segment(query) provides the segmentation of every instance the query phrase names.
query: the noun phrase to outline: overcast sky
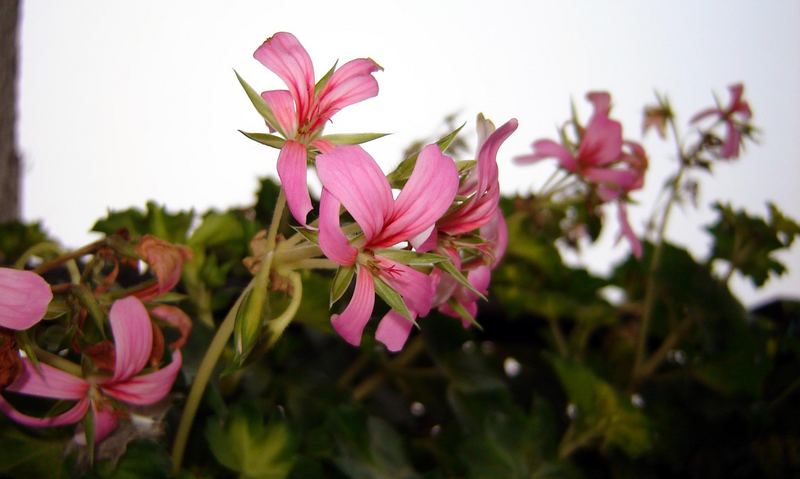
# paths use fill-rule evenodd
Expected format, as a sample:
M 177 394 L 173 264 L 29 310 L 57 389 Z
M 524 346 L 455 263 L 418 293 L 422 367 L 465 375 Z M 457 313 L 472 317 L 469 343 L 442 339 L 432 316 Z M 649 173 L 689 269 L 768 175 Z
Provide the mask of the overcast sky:
M 262 131 L 263 126 L 232 74 L 235 67 L 257 90 L 284 88 L 279 79 L 252 58 L 253 50 L 276 31 L 292 31 L 310 52 L 319 77 L 335 61 L 370 56 L 386 69 L 378 74 L 380 95 L 337 114 L 327 132 L 383 131 L 394 134 L 366 146 L 388 172 L 410 140 L 440 133 L 441 118 L 456 111 L 472 131 L 476 113 L 483 112 L 498 124 L 516 116 L 521 125 L 499 154 L 503 191 L 529 191 L 551 172 L 549 165 L 522 168 L 511 164 L 511 156 L 528 152 L 533 139 L 554 136 L 556 124 L 568 118 L 570 98 L 574 98 L 585 119 L 589 111 L 582 97 L 588 90 L 608 90 L 615 100 L 612 115 L 624 123 L 626 137 L 640 138 L 641 106 L 653 102 L 653 90 L 668 93 L 683 125 L 693 112 L 713 103 L 712 91 L 727 99 L 727 85 L 741 80 L 762 132 L 761 143 L 749 149 L 737 163 L 717 167 L 713 177 L 703 177 L 700 209 L 677 210 L 667 235 L 703 258 L 711 242 L 700 226 L 714 218 L 708 206 L 715 198 L 763 214 L 770 199 L 795 218 L 800 218 L 800 147 L 797 141 L 800 124 L 800 1 L 543 2 L 517 1 L 476 2 L 450 1 L 263 1 L 237 2 L 155 1 L 120 2 L 36 0 L 23 2 L 19 141 L 25 164 L 23 214 L 26 220 L 42 220 L 50 233 L 72 247 L 91 240 L 90 226 L 108 210 L 140 206 L 151 198 L 174 209 L 224 208 L 252 203 L 257 176 L 275 175 L 276 151 L 250 142 L 236 130 Z M 662 182 L 676 168 L 674 151 L 652 134 L 643 141 L 652 159 L 645 190 L 633 196 L 641 203 L 630 210 L 634 229 L 642 232 Z M 800 247 L 782 256 L 792 273 L 756 294 L 746 281 L 734 276 L 733 288 L 750 304 L 781 294 L 800 295 Z M 576 260 L 603 274 L 626 253 L 626 244 L 614 245 L 616 226 L 612 221 L 598 247 L 588 249 Z

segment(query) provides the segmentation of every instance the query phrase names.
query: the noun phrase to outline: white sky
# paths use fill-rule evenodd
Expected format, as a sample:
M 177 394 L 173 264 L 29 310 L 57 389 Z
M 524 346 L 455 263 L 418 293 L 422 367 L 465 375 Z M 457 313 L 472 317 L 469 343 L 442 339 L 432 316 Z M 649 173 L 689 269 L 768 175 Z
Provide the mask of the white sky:
M 716 198 L 763 214 L 770 199 L 795 218 L 800 218 L 800 147 L 796 139 L 800 126 L 800 2 L 788 0 L 765 2 L 723 0 L 702 2 L 496 1 L 492 2 L 438 1 L 254 1 L 244 2 L 148 1 L 126 2 L 37 0 L 24 2 L 21 39 L 22 55 L 19 141 L 25 164 L 23 215 L 26 220 L 41 219 L 51 234 L 73 247 L 93 239 L 87 229 L 108 210 L 142 205 L 151 198 L 173 209 L 223 208 L 252 203 L 258 175 L 275 174 L 276 151 L 250 142 L 235 130 L 263 131 L 263 125 L 234 78 L 233 67 L 258 90 L 282 88 L 280 80 L 251 57 L 255 47 L 276 31 L 290 31 L 298 37 L 313 58 L 319 77 L 336 61 L 371 56 L 386 69 L 378 75 L 380 95 L 339 113 L 326 132 L 384 131 L 394 135 L 365 146 L 388 172 L 410 140 L 437 133 L 442 117 L 457 110 L 472 131 L 474 115 L 482 111 L 498 124 L 516 116 L 521 127 L 500 151 L 501 181 L 504 192 L 527 191 L 550 173 L 548 165 L 521 168 L 511 164 L 511 156 L 527 152 L 533 139 L 555 136 L 555 125 L 568 117 L 570 96 L 575 99 L 585 119 L 589 111 L 582 97 L 586 91 L 604 89 L 613 93 L 615 117 L 623 122 L 627 137 L 640 138 L 641 106 L 653 102 L 653 89 L 668 93 L 683 124 L 693 112 L 712 103 L 712 90 L 727 100 L 727 85 L 742 80 L 762 133 L 761 144 L 749 149 L 737 164 L 718 166 L 714 176 L 703 179 L 700 210 L 677 210 L 667 235 L 703 258 L 711 244 L 700 226 L 714 218 L 708 206 Z M 644 142 L 652 161 L 646 189 L 634 196 L 641 204 L 630 211 L 634 229 L 642 232 L 663 179 L 675 169 L 674 152 L 652 134 Z M 757 293 L 743 279 L 734 277 L 733 288 L 750 304 L 781 294 L 800 295 L 800 248 L 796 244 L 791 253 L 782 255 L 792 273 Z M 601 274 L 626 253 L 626 245 L 613 246 L 617 226 L 613 217 L 599 246 L 576 258 Z

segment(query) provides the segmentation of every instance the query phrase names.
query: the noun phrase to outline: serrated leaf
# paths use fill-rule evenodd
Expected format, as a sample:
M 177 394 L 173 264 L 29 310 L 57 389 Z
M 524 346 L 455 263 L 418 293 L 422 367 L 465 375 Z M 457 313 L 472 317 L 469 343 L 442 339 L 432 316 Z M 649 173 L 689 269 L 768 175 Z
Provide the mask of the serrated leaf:
M 415 167 L 419 152 L 416 152 L 401 162 L 395 170 L 387 176 L 387 178 L 393 188 L 400 188 L 411 175 Z M 437 140 L 436 144 L 442 152 L 445 152 L 466 123 L 463 123 L 461 126 Z
M 401 296 L 392 288 L 378 277 L 373 276 L 376 294 L 384 300 L 388 306 L 402 315 L 410 321 L 415 322 L 407 306 Z
M 235 217 L 233 213 L 219 213 L 211 212 L 206 215 L 201 223 L 188 240 L 188 244 L 194 247 L 207 247 L 242 239 L 244 235 L 244 230 L 239 220 Z
M 266 122 L 275 130 L 279 132 L 284 136 L 287 136 L 277 121 L 274 114 L 258 92 L 257 92 L 234 70 L 237 78 L 254 107 Z
M 448 257 L 432 253 L 420 253 L 407 250 L 388 248 L 383 249 L 376 249 L 374 254 L 409 266 L 421 266 L 438 264 L 442 262 L 450 261 Z
M 266 133 L 246 132 L 241 130 L 237 130 L 241 133 L 248 138 L 254 141 L 264 145 L 269 146 L 276 149 L 281 149 L 284 145 L 286 140 L 280 137 L 270 134 Z
M 451 276 L 460 284 L 468 289 L 482 299 L 487 300 L 486 296 L 481 292 L 476 289 L 469 281 L 455 266 L 451 261 L 444 261 L 437 264 L 437 268 L 438 267 Z
M 331 283 L 330 294 L 330 299 L 329 306 L 331 306 L 343 296 L 352 281 L 355 271 L 355 266 L 350 266 L 346 267 L 342 266 L 337 269 L 337 271 Z
M 321 139 L 329 141 L 334 144 L 339 145 L 352 145 L 364 143 L 387 136 L 390 133 L 350 133 L 348 134 L 331 134 L 322 136 Z

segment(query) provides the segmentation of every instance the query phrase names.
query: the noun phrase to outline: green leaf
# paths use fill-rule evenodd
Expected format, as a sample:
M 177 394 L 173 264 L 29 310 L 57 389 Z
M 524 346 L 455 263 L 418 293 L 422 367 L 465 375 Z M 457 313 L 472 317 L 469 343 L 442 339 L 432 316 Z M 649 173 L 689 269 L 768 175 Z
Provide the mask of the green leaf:
M 4 422 L 0 428 L 0 474 L 6 477 L 55 478 L 68 477 L 63 462 L 63 450 L 68 440 L 59 437 L 37 436 L 32 436 L 22 432 L 14 426 Z
M 312 230 L 305 228 L 297 226 L 297 227 L 293 226 L 292 229 L 300 234 L 310 242 L 314 244 L 318 244 L 319 240 L 319 232 L 316 230 Z
M 257 92 L 234 70 L 235 73 L 238 80 L 245 91 L 252 104 L 265 121 L 275 130 L 279 132 L 285 137 L 287 133 L 282 130 L 274 115 L 274 114 L 258 92 Z
M 230 413 L 224 422 L 218 417 L 211 418 L 206 424 L 205 435 L 208 445 L 217 461 L 227 468 L 239 473 L 241 478 L 252 479 L 282 479 L 288 477 L 295 461 L 293 441 L 288 427 L 283 421 L 275 419 L 265 422 L 261 413 L 255 407 L 239 405 L 231 409 Z
M 237 367 L 241 366 L 259 339 L 263 322 L 262 317 L 264 302 L 263 295 L 257 295 L 253 289 L 246 292 L 241 304 L 236 314 L 234 329 L 234 349 L 235 353 L 232 366 Z M 255 296 L 263 296 L 260 298 Z
M 321 136 L 321 139 L 329 141 L 334 144 L 339 145 L 352 145 L 364 143 L 387 136 L 390 133 L 351 133 L 349 134 L 334 134 Z
M 373 275 L 373 277 L 376 293 L 394 310 L 401 314 L 410 321 L 414 322 L 411 314 L 400 294 L 379 278 Z
M 347 266 L 349 267 L 340 266 L 337 270 L 335 275 L 331 283 L 330 294 L 330 306 L 340 299 L 346 291 L 352 281 L 355 271 L 355 266 Z
M 237 130 L 241 133 L 248 138 L 254 141 L 264 145 L 269 146 L 276 149 L 281 149 L 284 145 L 286 140 L 277 136 L 270 134 L 265 133 L 247 132 L 241 130 Z
M 483 293 L 474 288 L 467 278 L 459 271 L 451 261 L 443 261 L 437 264 L 437 268 L 438 267 L 451 276 L 458 282 L 465 287 L 482 299 L 485 300 L 487 299 Z
M 401 188 L 413 172 L 419 152 L 416 152 L 401 162 L 395 170 L 386 177 L 393 188 Z M 466 123 L 464 123 L 454 130 L 440 138 L 436 143 L 442 152 L 445 152 Z
M 588 442 L 588 438 L 594 437 L 604 447 L 617 447 L 633 458 L 640 455 L 652 447 L 652 439 L 649 420 L 641 411 L 633 407 L 628 399 L 606 382 L 598 377 L 589 369 L 581 363 L 548 354 L 547 358 L 552 365 L 567 395 L 576 408 L 576 415 L 574 420 L 575 436 Z
M 223 213 L 209 212 L 203 219 L 203 221 L 193 233 L 189 239 L 188 244 L 194 247 L 207 247 L 217 245 L 231 241 L 238 241 L 242 239 L 244 235 L 244 230 L 239 220 L 234 213 Z

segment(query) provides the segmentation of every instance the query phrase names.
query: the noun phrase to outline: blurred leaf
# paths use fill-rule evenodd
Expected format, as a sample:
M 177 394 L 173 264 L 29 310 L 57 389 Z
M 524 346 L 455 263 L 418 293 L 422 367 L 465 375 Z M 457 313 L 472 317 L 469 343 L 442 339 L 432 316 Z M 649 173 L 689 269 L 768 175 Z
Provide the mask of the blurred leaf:
M 192 234 L 188 242 L 192 247 L 204 247 L 213 246 L 232 241 L 239 241 L 243 239 L 244 232 L 239 220 L 233 213 L 222 213 L 210 212 L 204 216 L 203 221 Z
M 42 436 L 38 437 L 21 432 L 18 428 L 5 422 L 0 429 L 0 473 L 9 477 L 29 477 L 33 478 L 40 477 L 55 478 L 68 477 L 63 463 L 63 451 L 67 441 L 63 438 Z
M 128 444 L 126 451 L 117 464 L 107 461 L 100 462 L 96 467 L 92 476 L 101 479 L 132 479 L 143 478 L 154 479 L 170 477 L 169 472 L 171 461 L 164 446 L 153 441 L 139 440 Z
M 205 437 L 214 456 L 218 462 L 227 468 L 239 473 L 241 478 L 254 479 L 281 479 L 288 476 L 294 464 L 294 448 L 288 426 L 282 420 L 272 419 L 265 424 L 262 414 L 254 408 L 246 405 L 238 405 L 233 408 L 224 422 L 218 418 L 210 418 L 206 424 Z
M 0 265 L 7 264 L 11 264 L 27 250 L 33 246 L 47 240 L 48 236 L 43 230 L 40 223 L 31 223 L 27 224 L 19 222 L 8 222 L 0 224 Z
M 548 355 L 550 361 L 570 400 L 576 406 L 576 416 L 574 420 L 576 436 L 588 437 L 596 436 L 603 447 L 613 447 L 620 448 L 628 455 L 634 457 L 641 455 L 652 447 L 652 439 L 649 421 L 643 413 L 631 405 L 629 400 L 624 397 L 609 384 L 599 378 L 585 366 L 577 362 Z

